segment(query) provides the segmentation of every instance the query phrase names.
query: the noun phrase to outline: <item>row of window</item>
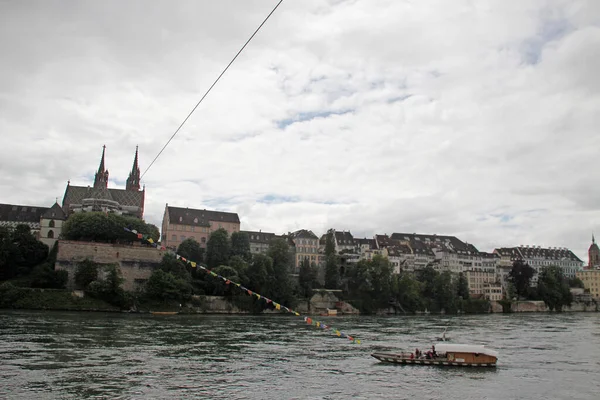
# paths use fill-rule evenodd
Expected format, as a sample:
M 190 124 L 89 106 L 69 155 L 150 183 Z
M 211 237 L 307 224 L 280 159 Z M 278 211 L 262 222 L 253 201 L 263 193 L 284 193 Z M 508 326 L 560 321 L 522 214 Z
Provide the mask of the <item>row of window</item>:
M 317 242 L 316 240 L 304 239 L 298 239 L 297 244 L 304 245 L 314 246 L 318 246 Z
M 171 238 L 172 241 L 177 241 L 177 235 L 173 234 Z M 180 237 L 180 241 L 182 241 L 182 242 L 187 239 L 185 235 L 181 235 Z M 206 237 L 201 237 L 200 243 L 206 243 Z M 193 238 L 192 236 L 191 238 Z

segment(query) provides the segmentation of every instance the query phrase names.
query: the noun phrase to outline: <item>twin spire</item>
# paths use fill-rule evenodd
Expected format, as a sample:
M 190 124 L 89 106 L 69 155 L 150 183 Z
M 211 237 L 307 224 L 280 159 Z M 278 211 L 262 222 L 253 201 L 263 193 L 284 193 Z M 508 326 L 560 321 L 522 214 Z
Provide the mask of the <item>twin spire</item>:
M 132 169 L 126 182 L 126 190 L 136 191 L 140 191 L 140 170 L 138 164 L 138 146 L 136 146 L 136 150 L 133 164 Z
M 99 168 L 95 175 L 94 186 L 95 189 L 106 189 L 108 182 L 109 174 L 108 170 L 105 170 L 105 151 L 106 147 L 104 144 L 103 148 L 102 155 L 100 163 Z
M 138 146 L 136 146 L 136 150 L 133 164 L 132 169 L 126 182 L 126 190 L 131 191 L 139 191 L 141 187 L 140 186 L 140 170 L 138 164 Z M 106 189 L 108 184 L 109 172 L 105 168 L 105 152 L 106 146 L 103 146 L 102 156 L 98 170 L 95 175 L 94 186 L 95 189 Z

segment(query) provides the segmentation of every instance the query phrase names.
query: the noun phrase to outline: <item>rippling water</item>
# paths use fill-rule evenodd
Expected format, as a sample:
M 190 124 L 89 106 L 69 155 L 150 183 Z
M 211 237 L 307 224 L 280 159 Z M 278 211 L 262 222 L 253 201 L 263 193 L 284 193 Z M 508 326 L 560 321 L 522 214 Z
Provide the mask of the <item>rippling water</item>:
M 320 319 L 364 340 L 358 345 L 304 324 L 301 318 L 280 316 L 227 316 L 185 315 L 169 316 L 52 312 L 12 312 L 0 310 L 0 398 L 116 398 L 301 399 L 378 399 L 600 399 L 600 315 L 595 313 L 511 315 L 383 317 L 333 317 Z M 500 352 L 499 367 L 493 370 L 391 365 L 380 363 L 369 355 L 372 351 L 424 348 L 438 337 L 445 326 L 449 326 L 448 336 L 454 342 L 487 344 Z

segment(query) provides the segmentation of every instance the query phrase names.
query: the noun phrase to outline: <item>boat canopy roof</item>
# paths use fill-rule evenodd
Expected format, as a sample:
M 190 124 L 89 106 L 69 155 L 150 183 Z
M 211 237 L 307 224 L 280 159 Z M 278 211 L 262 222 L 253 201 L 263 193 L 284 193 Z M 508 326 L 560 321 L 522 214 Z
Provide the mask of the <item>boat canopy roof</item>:
M 436 343 L 435 346 L 436 352 L 441 353 L 455 352 L 484 354 L 490 356 L 498 358 L 498 352 L 490 349 L 485 348 L 484 345 L 459 344 L 443 343 Z

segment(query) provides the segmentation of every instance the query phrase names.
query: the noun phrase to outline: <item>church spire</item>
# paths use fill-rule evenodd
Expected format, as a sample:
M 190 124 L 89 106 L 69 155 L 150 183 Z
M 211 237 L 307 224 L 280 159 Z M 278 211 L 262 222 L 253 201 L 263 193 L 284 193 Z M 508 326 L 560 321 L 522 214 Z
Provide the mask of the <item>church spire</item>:
M 106 147 L 104 144 L 103 148 L 102 155 L 98 171 L 95 175 L 94 188 L 100 189 L 103 188 L 107 188 L 109 174 L 108 170 L 105 170 L 105 151 Z
M 592 233 L 592 243 L 595 244 L 595 240 L 594 233 Z
M 140 170 L 138 164 L 138 146 L 136 146 L 136 150 L 133 164 L 132 169 L 126 182 L 126 190 L 133 191 L 140 191 Z

